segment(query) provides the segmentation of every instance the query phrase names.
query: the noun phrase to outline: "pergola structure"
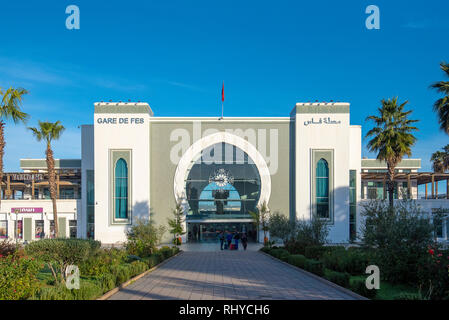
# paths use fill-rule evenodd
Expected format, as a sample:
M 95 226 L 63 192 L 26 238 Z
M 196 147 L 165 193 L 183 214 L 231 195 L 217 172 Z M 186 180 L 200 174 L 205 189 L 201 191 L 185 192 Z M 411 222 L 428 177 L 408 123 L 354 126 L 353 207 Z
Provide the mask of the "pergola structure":
M 411 191 L 411 180 L 416 180 L 418 186 L 425 184 L 425 199 L 436 199 L 438 195 L 438 183 L 435 182 L 446 180 L 446 199 L 449 199 L 449 173 L 422 172 L 418 172 L 404 173 L 399 172 L 395 174 L 394 180 L 406 180 L 409 195 Z M 386 189 L 386 182 L 388 179 L 388 173 L 384 172 L 361 172 L 361 179 L 366 181 L 379 180 L 384 181 L 384 189 Z M 428 186 L 429 182 L 431 185 L 431 194 L 432 195 L 428 196 Z
M 4 192 L 4 196 L 3 199 L 11 199 L 14 190 L 21 190 L 30 189 L 31 193 L 31 199 L 35 199 L 35 187 L 49 187 L 48 173 L 23 173 L 11 172 L 9 173 L 4 173 L 3 180 L 1 183 L 1 187 Z M 57 196 L 58 200 L 60 196 L 60 187 L 68 187 L 72 186 L 76 188 L 79 188 L 81 184 L 81 175 L 79 171 L 71 170 L 64 170 L 56 173 Z

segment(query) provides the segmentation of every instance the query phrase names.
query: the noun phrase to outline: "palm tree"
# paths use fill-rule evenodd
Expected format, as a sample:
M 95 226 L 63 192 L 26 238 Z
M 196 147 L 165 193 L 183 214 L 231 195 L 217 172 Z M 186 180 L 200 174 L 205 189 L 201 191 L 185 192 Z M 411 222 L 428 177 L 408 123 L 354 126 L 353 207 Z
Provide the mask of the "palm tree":
M 377 159 L 387 163 L 387 168 L 388 180 L 387 184 L 389 196 L 389 203 L 391 210 L 393 206 L 395 168 L 405 155 L 411 156 L 411 148 L 416 141 L 416 137 L 411 132 L 419 129 L 411 125 L 419 120 L 411 120 L 408 118 L 412 111 L 403 111 L 408 101 L 398 105 L 397 97 L 395 98 L 381 101 L 382 107 L 378 109 L 380 116 L 368 116 L 366 120 L 371 120 L 375 122 L 375 127 L 370 130 L 365 137 L 372 137 L 367 146 L 370 152 L 377 152 Z
M 39 121 L 39 125 L 38 128 L 28 127 L 39 142 L 43 140 L 46 142 L 46 156 L 47 170 L 49 178 L 50 197 L 52 201 L 53 207 L 54 220 L 55 232 L 55 236 L 58 237 L 59 235 L 58 223 L 57 214 L 56 199 L 57 193 L 55 165 L 51 143 L 54 140 L 58 140 L 65 129 L 63 125 L 59 121 L 53 122 L 43 122 Z
M 432 154 L 431 159 L 432 163 L 433 171 L 437 173 L 443 173 L 449 170 L 449 144 L 442 148 L 443 151 L 437 151 Z
M 3 180 L 4 171 L 3 173 L 3 163 L 4 149 L 6 144 L 5 141 L 4 136 L 5 120 L 12 120 L 16 124 L 20 122 L 27 123 L 28 115 L 20 110 L 22 102 L 22 96 L 28 93 L 26 89 L 20 88 L 10 88 L 4 91 L 0 88 L 1 103 L 0 104 L 0 196 L 1 194 L 1 183 Z M 0 200 L 1 202 L 1 195 Z
M 440 129 L 444 131 L 449 135 L 449 81 L 440 81 L 431 85 L 430 87 L 437 90 L 437 91 L 445 96 L 437 100 L 434 104 L 433 109 L 438 115 L 438 120 L 440 125 Z M 440 65 L 441 70 L 449 77 L 449 63 L 441 62 Z

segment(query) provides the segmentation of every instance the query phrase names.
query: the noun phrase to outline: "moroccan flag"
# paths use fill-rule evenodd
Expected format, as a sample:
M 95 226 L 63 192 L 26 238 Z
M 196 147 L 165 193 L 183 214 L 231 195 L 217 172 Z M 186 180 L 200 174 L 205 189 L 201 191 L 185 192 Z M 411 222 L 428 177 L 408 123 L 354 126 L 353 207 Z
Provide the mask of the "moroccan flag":
M 224 93 L 224 83 L 223 81 L 222 90 L 222 101 L 223 103 L 225 98 Z

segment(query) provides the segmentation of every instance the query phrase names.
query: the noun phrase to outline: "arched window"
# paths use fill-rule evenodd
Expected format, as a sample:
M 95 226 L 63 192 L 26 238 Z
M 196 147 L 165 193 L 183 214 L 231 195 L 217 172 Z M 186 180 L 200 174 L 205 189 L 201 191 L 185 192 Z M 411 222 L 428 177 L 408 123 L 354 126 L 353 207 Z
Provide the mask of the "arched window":
M 320 159 L 317 164 L 316 169 L 316 194 L 317 216 L 320 218 L 329 218 L 329 169 L 328 162 L 324 159 Z
M 115 206 L 115 219 L 128 219 L 128 167 L 126 162 L 122 157 L 116 162 L 115 171 L 115 192 L 114 196 Z

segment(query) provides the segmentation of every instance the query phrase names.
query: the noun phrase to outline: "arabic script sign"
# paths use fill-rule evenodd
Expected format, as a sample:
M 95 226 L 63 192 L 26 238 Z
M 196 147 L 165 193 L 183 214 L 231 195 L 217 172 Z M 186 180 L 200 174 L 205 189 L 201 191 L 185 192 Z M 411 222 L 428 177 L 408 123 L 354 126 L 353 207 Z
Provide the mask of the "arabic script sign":
M 329 117 L 322 117 L 324 118 L 319 118 L 315 121 L 314 117 L 310 120 L 304 121 L 304 126 L 312 125 L 331 124 L 341 124 L 341 121 L 339 120 L 333 120 Z
M 20 208 L 11 208 L 11 213 L 43 213 L 43 208 L 27 207 L 24 207 Z

